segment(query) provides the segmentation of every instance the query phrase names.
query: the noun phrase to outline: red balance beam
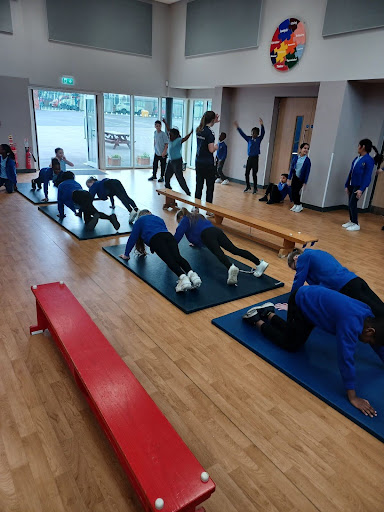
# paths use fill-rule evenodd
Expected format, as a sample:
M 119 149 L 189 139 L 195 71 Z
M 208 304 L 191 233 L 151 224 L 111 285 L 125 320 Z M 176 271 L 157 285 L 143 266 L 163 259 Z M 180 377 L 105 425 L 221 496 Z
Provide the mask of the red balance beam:
M 58 282 L 31 287 L 36 299 L 37 317 L 37 325 L 30 327 L 31 334 L 48 329 L 64 357 L 79 387 L 83 393 L 117 455 L 146 511 L 181 512 L 192 512 L 214 492 L 215 485 L 203 468 L 127 366 L 68 288 L 61 282 Z

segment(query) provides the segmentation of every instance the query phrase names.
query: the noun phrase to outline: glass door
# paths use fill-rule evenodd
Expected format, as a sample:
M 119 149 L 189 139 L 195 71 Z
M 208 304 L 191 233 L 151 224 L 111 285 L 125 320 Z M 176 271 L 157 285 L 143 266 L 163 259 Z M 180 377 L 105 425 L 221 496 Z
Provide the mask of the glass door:
M 197 146 L 197 141 L 195 131 L 199 125 L 202 117 L 204 113 L 207 109 L 207 101 L 201 100 L 194 100 L 192 108 L 192 119 L 193 125 L 192 125 L 194 132 L 191 137 L 190 148 L 191 148 L 190 155 L 189 163 L 190 167 L 195 167 L 195 162 Z
M 86 95 L 85 100 L 86 114 L 84 119 L 85 127 L 85 138 L 87 142 L 87 165 L 92 166 L 90 167 L 98 168 L 98 149 L 97 126 L 96 99 L 94 95 Z

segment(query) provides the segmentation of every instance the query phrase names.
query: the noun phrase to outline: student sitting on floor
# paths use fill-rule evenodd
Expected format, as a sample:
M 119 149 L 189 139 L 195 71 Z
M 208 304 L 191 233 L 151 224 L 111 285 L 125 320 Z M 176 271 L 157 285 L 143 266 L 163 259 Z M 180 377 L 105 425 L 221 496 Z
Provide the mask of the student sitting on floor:
M 232 254 L 240 256 L 253 262 L 256 267 L 253 273 L 254 277 L 261 277 L 269 264 L 264 261 L 259 259 L 248 251 L 237 247 L 232 243 L 222 230 L 215 226 L 201 214 L 193 212 L 189 212 L 186 208 L 182 208 L 176 215 L 176 219 L 179 224 L 175 233 L 175 238 L 178 244 L 185 235 L 191 244 L 198 247 L 206 246 L 228 270 L 228 274 L 227 285 L 236 285 L 237 283 L 239 268 L 232 264 L 221 248 L 226 250 Z
M 303 286 L 291 294 L 288 304 L 277 304 L 276 309 L 287 309 L 287 322 L 275 314 L 275 307 L 272 303 L 266 303 L 261 306 L 252 308 L 243 316 L 243 320 L 255 327 L 268 339 L 280 347 L 291 352 L 299 350 L 306 342 L 315 326 L 337 337 L 337 356 L 339 368 L 350 403 L 366 415 L 372 417 L 378 415 L 374 409 L 367 400 L 358 397 L 355 390 L 355 375 L 354 356 L 357 341 L 370 344 L 372 348 L 384 363 L 384 317 L 374 317 L 370 308 L 361 302 L 321 286 Z
M 303 252 L 301 249 L 295 248 L 288 256 L 287 262 L 289 267 L 296 272 L 291 292 L 295 292 L 306 282 L 310 285 L 319 285 L 339 292 L 364 303 L 369 306 L 375 316 L 384 316 L 384 304 L 378 296 L 373 292 L 365 281 L 354 273 L 344 267 L 330 254 L 324 251 L 319 250 L 307 249 Z
M 170 181 L 174 174 L 178 182 L 183 191 L 190 197 L 191 193 L 185 180 L 183 173 L 182 144 L 188 140 L 192 134 L 194 129 L 184 137 L 182 139 L 178 129 L 174 128 L 170 129 L 165 119 L 162 119 L 165 125 L 169 136 L 168 153 L 168 161 L 165 173 L 165 187 L 171 189 Z
M 56 177 L 55 185 L 58 186 L 61 181 L 61 176 L 64 174 L 62 173 L 59 160 L 55 158 L 52 159 L 51 167 L 47 167 L 40 170 L 39 175 L 37 178 L 31 180 L 31 187 L 34 192 L 37 187 L 40 191 L 43 183 L 44 189 L 44 196 L 43 202 L 48 202 L 48 190 L 49 182 L 52 181 L 54 176 Z
M 130 212 L 129 221 L 132 224 L 136 218 L 138 213 L 138 208 L 136 204 L 128 195 L 123 185 L 119 180 L 106 178 L 100 181 L 94 177 L 90 177 L 86 182 L 90 194 L 93 200 L 96 195 L 102 200 L 104 201 L 110 198 L 111 204 L 111 208 L 115 209 L 114 196 L 116 196 L 122 202 L 126 209 Z
M 225 142 L 226 136 L 226 132 L 221 132 L 219 138 L 218 147 L 215 160 L 216 176 L 216 183 L 220 183 L 223 185 L 229 184 L 229 180 L 223 173 L 223 169 L 227 156 L 227 146 Z
M 9 194 L 17 190 L 17 180 L 16 171 L 15 156 L 11 149 L 9 145 L 5 144 L 0 144 L 0 187 L 5 185 L 6 192 Z
M 149 246 L 152 253 L 156 253 L 166 264 L 170 269 L 178 278 L 176 292 L 183 292 L 191 289 L 200 287 L 201 280 L 197 273 L 192 270 L 190 264 L 180 254 L 176 240 L 168 231 L 164 221 L 159 217 L 153 214 L 148 210 L 141 210 L 135 223 L 133 229 L 126 246 L 125 253 L 118 256 L 124 260 L 129 260 L 132 249 L 136 246 L 136 251 L 141 255 L 146 255 L 145 245 Z
M 58 188 L 58 207 L 59 213 L 58 217 L 62 220 L 65 216 L 64 211 L 64 205 L 73 211 L 79 217 L 84 217 L 85 226 L 87 230 L 93 230 L 100 219 L 109 220 L 117 232 L 120 227 L 120 225 L 115 214 L 107 215 L 102 212 L 99 212 L 94 206 L 91 194 L 87 191 L 83 190 L 80 184 L 74 180 L 75 176 L 70 170 L 63 173 L 62 180 Z
M 287 183 L 288 178 L 288 174 L 281 174 L 280 179 L 278 185 L 270 183 L 267 188 L 264 196 L 259 199 L 259 201 L 263 201 L 269 204 L 279 203 L 283 201 L 288 194 L 290 195 L 290 188 Z

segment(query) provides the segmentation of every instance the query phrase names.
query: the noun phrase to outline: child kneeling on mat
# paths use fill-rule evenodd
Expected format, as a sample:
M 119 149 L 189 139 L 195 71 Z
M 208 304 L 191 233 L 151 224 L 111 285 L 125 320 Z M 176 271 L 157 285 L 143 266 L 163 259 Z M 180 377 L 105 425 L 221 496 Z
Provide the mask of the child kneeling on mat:
M 76 215 L 80 217 L 84 216 L 85 228 L 90 231 L 94 229 L 100 219 L 105 219 L 110 221 L 116 231 L 120 228 L 120 225 L 115 214 L 107 215 L 102 212 L 100 212 L 94 207 L 91 194 L 87 191 L 83 190 L 80 184 L 74 180 L 75 176 L 71 171 L 65 171 L 62 176 L 62 181 L 58 188 L 58 208 L 59 212 L 58 216 L 62 221 L 65 217 L 64 210 L 64 205 L 73 211 Z
M 146 255 L 145 245 L 149 246 L 152 253 L 156 253 L 177 276 L 178 280 L 176 288 L 176 292 L 183 292 L 195 288 L 199 288 L 202 282 L 197 273 L 193 271 L 189 263 L 180 254 L 177 243 L 173 235 L 168 231 L 164 221 L 159 217 L 153 214 L 148 210 L 141 210 L 139 213 L 131 234 L 126 245 L 125 253 L 118 256 L 124 260 L 129 260 L 132 249 L 136 246 L 136 251 L 141 255 Z
M 384 363 L 384 317 L 374 317 L 371 309 L 365 304 L 335 291 L 319 286 L 314 285 L 301 287 L 290 295 L 288 304 L 278 304 L 266 303 L 260 306 L 252 308 L 243 316 L 243 320 L 255 327 L 268 339 L 278 346 L 290 352 L 298 351 L 306 342 L 315 326 L 337 337 L 337 356 L 339 369 L 350 403 L 367 416 L 374 417 L 377 413 L 367 400 L 358 397 L 355 388 L 355 375 L 354 356 L 357 340 L 370 345 Z M 275 314 L 275 307 L 280 310 L 287 309 L 287 322 Z
M 39 173 L 39 176 L 36 178 L 31 180 L 31 187 L 34 192 L 37 187 L 40 191 L 43 183 L 44 189 L 44 197 L 43 202 L 48 202 L 48 190 L 49 182 L 53 180 L 54 176 L 56 178 L 55 183 L 56 187 L 60 184 L 63 173 L 64 174 L 61 170 L 60 163 L 57 158 L 52 158 L 51 167 L 42 168 Z
M 229 259 L 224 253 L 222 248 L 233 254 L 243 257 L 253 262 L 256 267 L 253 272 L 254 277 L 261 277 L 268 265 L 265 261 L 260 260 L 247 250 L 240 249 L 233 244 L 221 229 L 215 227 L 212 223 L 199 213 L 189 212 L 186 208 L 182 208 L 175 216 L 179 225 L 175 233 L 175 238 L 178 244 L 185 234 L 191 244 L 198 247 L 206 246 L 219 260 L 228 269 L 228 274 L 227 285 L 236 285 L 239 271 L 239 268 L 232 264 Z

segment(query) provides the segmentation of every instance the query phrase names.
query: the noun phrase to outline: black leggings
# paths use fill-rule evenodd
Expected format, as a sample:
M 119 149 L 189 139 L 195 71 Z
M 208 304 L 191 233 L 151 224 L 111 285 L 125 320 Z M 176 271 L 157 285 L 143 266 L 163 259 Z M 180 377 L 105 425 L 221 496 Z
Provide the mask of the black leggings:
M 74 203 L 80 206 L 80 211 L 84 217 L 85 225 L 89 222 L 96 213 L 98 213 L 100 218 L 110 220 L 110 216 L 98 211 L 93 204 L 93 200 L 91 195 L 88 191 L 82 190 L 75 190 L 72 194 L 72 198 Z
M 245 174 L 246 182 L 246 186 L 250 188 L 250 172 L 252 169 L 253 183 L 254 189 L 257 189 L 257 176 L 259 160 L 259 156 L 258 155 L 256 156 L 249 156 L 247 160 Z
M 153 236 L 150 241 L 150 248 L 151 252 L 156 253 L 166 264 L 170 269 L 173 272 L 179 277 L 183 274 L 188 274 L 189 271 L 192 270 L 190 264 L 180 254 L 177 242 L 173 235 L 168 232 L 160 232 Z
M 109 179 L 106 183 L 105 188 L 109 197 L 111 201 L 111 205 L 114 207 L 114 196 L 116 196 L 123 204 L 127 209 L 130 212 L 137 207 L 136 203 L 129 197 L 125 189 L 119 180 L 115 179 Z
M 183 173 L 183 162 L 181 158 L 174 160 L 169 160 L 166 168 L 165 175 L 165 188 L 171 188 L 170 181 L 174 174 L 175 174 L 178 182 L 180 186 L 189 197 L 191 193 L 185 180 Z
M 373 292 L 365 281 L 358 276 L 347 283 L 339 292 L 350 297 L 358 300 L 364 303 L 370 307 L 375 317 L 378 316 L 384 316 L 384 304 L 378 296 Z
M 292 199 L 295 205 L 301 205 L 300 192 L 302 188 L 304 183 L 302 182 L 300 178 L 298 178 L 295 173 L 292 178 L 291 185 L 291 189 Z
M 196 185 L 195 198 L 200 200 L 202 196 L 202 192 L 205 181 L 206 183 L 206 201 L 212 203 L 214 190 L 216 170 L 214 165 L 205 164 L 201 164 L 196 161 Z
M 201 235 L 201 239 L 204 244 L 219 260 L 222 263 L 229 269 L 231 265 L 230 261 L 223 251 L 222 248 L 226 250 L 232 254 L 240 256 L 251 261 L 256 265 L 260 265 L 260 260 L 247 250 L 241 249 L 234 245 L 221 229 L 213 226 L 202 231 Z
M 281 348 L 290 352 L 294 352 L 300 349 L 301 346 L 305 344 L 313 329 L 314 325 L 308 320 L 306 318 L 296 304 L 295 300 L 296 292 L 293 292 L 290 296 L 288 303 L 288 307 L 287 322 L 276 315 L 273 316 L 269 322 L 262 324 L 261 329 L 262 334 L 268 339 Z
M 0 178 L 0 187 L 4 185 L 6 189 L 6 192 L 9 194 L 15 191 L 16 189 L 16 185 L 10 180 L 6 178 Z

